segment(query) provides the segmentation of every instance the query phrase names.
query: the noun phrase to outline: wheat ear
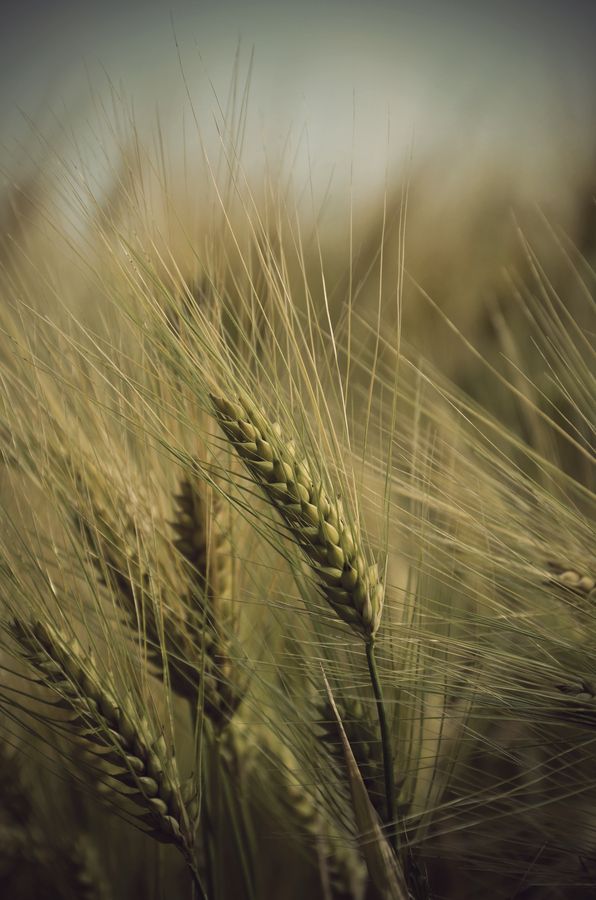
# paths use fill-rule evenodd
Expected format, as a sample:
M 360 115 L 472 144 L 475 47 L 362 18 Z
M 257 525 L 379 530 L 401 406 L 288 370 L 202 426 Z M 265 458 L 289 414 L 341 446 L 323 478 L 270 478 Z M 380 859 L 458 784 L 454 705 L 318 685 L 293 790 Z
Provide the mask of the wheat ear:
M 177 508 L 177 519 L 171 523 L 177 535 L 175 544 L 189 564 L 190 571 L 195 581 L 192 597 L 196 600 L 199 614 L 204 614 L 206 601 L 210 606 L 219 619 L 224 611 L 221 607 L 229 605 L 232 597 L 232 562 L 230 541 L 223 522 L 224 509 L 222 499 L 208 488 L 207 484 L 197 478 L 185 476 L 181 480 L 178 493 L 175 497 Z
M 42 676 L 42 683 L 59 695 L 62 705 L 74 714 L 66 724 L 71 734 L 83 740 L 93 756 L 97 771 L 108 780 L 100 782 L 105 797 L 117 804 L 121 796 L 133 801 L 140 810 L 136 817 L 143 829 L 159 840 L 176 844 L 188 858 L 192 841 L 191 826 L 182 800 L 173 762 L 168 754 L 164 738 L 153 733 L 148 721 L 139 717 L 130 701 L 119 697 L 109 677 L 98 672 L 92 657 L 83 650 L 76 639 L 67 637 L 51 624 L 37 620 L 27 624 L 15 618 L 9 629 L 28 661 Z M 126 789 L 123 793 L 117 787 L 111 788 L 112 781 Z
M 316 852 L 324 896 L 330 896 L 335 900 L 354 897 L 357 893 L 355 886 L 363 878 L 363 868 L 357 851 L 351 848 L 346 834 L 341 835 L 334 823 L 321 811 L 311 790 L 300 779 L 297 773 L 299 769 L 297 760 L 289 748 L 275 740 L 271 732 L 260 736 L 260 749 L 265 745 L 269 757 L 276 760 L 276 768 L 282 778 L 281 809 L 284 818 L 289 817 Z M 259 761 L 254 759 L 254 744 L 247 744 L 243 756 L 251 755 L 256 766 L 260 765 Z
M 358 875 L 357 867 L 358 861 L 348 847 L 337 836 L 334 841 L 331 837 L 329 824 L 324 820 L 310 794 L 305 791 L 304 786 L 287 777 L 284 787 L 285 793 L 285 805 L 299 827 L 311 840 L 317 851 L 322 878 L 326 880 L 333 900 L 354 897 L 354 882 Z
M 293 442 L 284 439 L 282 431 L 277 423 L 273 423 L 246 397 L 233 401 L 210 394 L 217 419 L 224 433 L 245 465 L 253 481 L 260 486 L 288 527 L 291 536 L 302 549 L 312 569 L 322 594 L 338 616 L 366 639 L 373 637 L 379 628 L 383 603 L 383 588 L 376 566 L 367 564 L 364 552 L 351 527 L 343 520 L 339 499 L 332 500 L 319 475 L 305 459 L 298 460 Z
M 197 643 L 204 648 L 203 675 L 205 685 L 204 698 L 205 710 L 217 730 L 221 731 L 230 721 L 245 694 L 246 684 L 234 667 L 230 654 L 229 629 L 235 625 L 236 610 L 233 603 L 232 554 L 228 534 L 223 522 L 224 509 L 222 501 L 204 482 L 192 477 L 183 477 L 176 497 L 177 517 L 171 524 L 177 536 L 174 543 L 188 564 L 189 587 L 187 625 L 189 632 L 197 636 Z

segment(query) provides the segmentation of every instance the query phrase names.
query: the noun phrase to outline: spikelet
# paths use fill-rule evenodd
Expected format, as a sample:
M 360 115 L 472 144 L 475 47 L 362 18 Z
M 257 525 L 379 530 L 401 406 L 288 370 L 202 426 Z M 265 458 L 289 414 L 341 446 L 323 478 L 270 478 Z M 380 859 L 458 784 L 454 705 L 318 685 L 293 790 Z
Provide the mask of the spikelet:
M 587 598 L 596 598 L 596 578 L 592 575 L 585 572 L 579 572 L 574 567 L 555 561 L 549 561 L 548 566 L 551 573 L 548 582 Z
M 63 706 L 73 714 L 66 725 L 73 736 L 83 740 L 95 765 L 104 796 L 115 805 L 123 798 L 134 803 L 140 809 L 135 815 L 140 827 L 158 840 L 175 844 L 186 854 L 192 842 L 190 824 L 182 802 L 174 764 L 168 753 L 163 736 L 154 734 L 149 722 L 139 716 L 130 700 L 119 699 L 109 677 L 99 673 L 91 656 L 85 652 L 74 638 L 69 638 L 49 623 L 37 620 L 27 624 L 14 618 L 10 629 L 23 654 L 41 676 L 40 682 L 57 693 Z
M 292 537 L 304 553 L 312 569 L 322 594 L 338 616 L 368 641 L 379 629 L 383 603 L 383 586 L 379 578 L 377 567 L 368 565 L 358 537 L 343 519 L 339 500 L 332 500 L 315 468 L 311 467 L 306 459 L 298 459 L 292 443 L 284 438 L 280 427 L 272 422 L 245 396 L 233 402 L 211 394 L 212 405 L 221 428 L 245 465 L 253 481 L 262 488 L 269 501 L 282 517 Z

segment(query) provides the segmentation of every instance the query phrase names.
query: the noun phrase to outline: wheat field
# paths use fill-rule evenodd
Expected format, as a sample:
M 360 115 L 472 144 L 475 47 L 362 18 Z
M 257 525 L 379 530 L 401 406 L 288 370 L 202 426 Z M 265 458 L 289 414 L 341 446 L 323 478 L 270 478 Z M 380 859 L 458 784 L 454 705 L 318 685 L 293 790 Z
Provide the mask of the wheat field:
M 0 627 L 0 893 L 13 898 L 322 898 L 581 900 L 593 896 L 596 883 L 595 746 L 596 713 L 594 471 L 596 389 L 593 212 L 576 231 L 567 212 L 517 208 L 515 217 L 498 213 L 499 184 L 489 183 L 478 204 L 462 198 L 459 229 L 446 222 L 431 242 L 427 225 L 442 205 L 424 165 L 386 183 L 378 204 L 340 204 L 326 221 L 323 198 L 274 166 L 256 178 L 242 162 L 249 96 L 237 74 L 221 113 L 215 154 L 194 134 L 183 170 L 159 123 L 146 141 L 119 91 L 103 121 L 114 149 L 105 171 L 46 143 L 42 167 L 3 190 L 0 250 Z

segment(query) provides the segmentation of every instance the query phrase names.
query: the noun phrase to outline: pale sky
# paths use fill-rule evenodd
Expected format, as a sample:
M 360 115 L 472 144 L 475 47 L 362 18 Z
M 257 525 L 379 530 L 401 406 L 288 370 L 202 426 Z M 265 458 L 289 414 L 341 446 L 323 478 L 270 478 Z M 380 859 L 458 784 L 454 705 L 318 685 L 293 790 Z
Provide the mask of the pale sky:
M 2 159 L 19 157 L 18 143 L 30 133 L 29 119 L 48 134 L 94 121 L 89 92 L 101 98 L 108 78 L 123 86 L 141 122 L 158 108 L 167 128 L 178 129 L 186 99 L 174 38 L 176 34 L 190 91 L 198 114 L 208 130 L 216 97 L 224 99 L 231 77 L 235 51 L 241 43 L 242 76 L 254 49 L 248 139 L 249 156 L 281 153 L 290 130 L 296 145 L 307 126 L 309 163 L 323 180 L 334 170 L 344 175 L 352 163 L 364 179 L 379 183 L 389 160 L 446 146 L 489 159 L 515 155 L 526 179 L 550 164 L 549 159 L 590 153 L 596 109 L 596 4 L 574 2 L 459 2 L 452 0 L 389 0 L 306 2 L 205 2 L 201 0 L 104 0 L 92 3 L 69 0 L 0 0 L 3 12 L 0 33 L 0 112 Z

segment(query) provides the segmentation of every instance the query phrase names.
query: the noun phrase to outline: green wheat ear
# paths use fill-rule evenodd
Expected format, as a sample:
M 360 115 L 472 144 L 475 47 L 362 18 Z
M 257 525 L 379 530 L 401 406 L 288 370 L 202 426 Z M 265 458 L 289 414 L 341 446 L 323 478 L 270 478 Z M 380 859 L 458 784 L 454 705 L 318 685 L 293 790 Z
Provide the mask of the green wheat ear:
M 360 541 L 350 525 L 344 521 L 339 500 L 332 500 L 315 467 L 311 467 L 307 459 L 298 459 L 292 442 L 285 439 L 279 424 L 270 422 L 245 396 L 233 402 L 211 394 L 211 401 L 218 421 L 225 435 L 245 465 L 252 479 L 261 489 L 287 525 L 291 536 L 302 550 L 310 565 L 322 594 L 338 616 L 366 640 L 373 638 L 380 626 L 384 591 L 375 565 L 368 565 Z
M 74 638 L 69 638 L 48 622 L 36 620 L 28 624 L 15 618 L 9 628 L 23 655 L 41 676 L 41 683 L 57 694 L 65 708 L 73 714 L 66 725 L 72 736 L 83 740 L 93 760 L 102 794 L 117 807 L 124 800 L 133 802 L 137 809 L 136 818 L 140 827 L 158 840 L 175 844 L 188 856 L 192 842 L 191 825 L 181 797 L 180 787 L 172 758 L 168 753 L 163 736 L 155 734 L 148 721 L 138 715 L 131 701 L 119 699 L 108 675 L 99 673 L 91 656 L 85 652 Z

